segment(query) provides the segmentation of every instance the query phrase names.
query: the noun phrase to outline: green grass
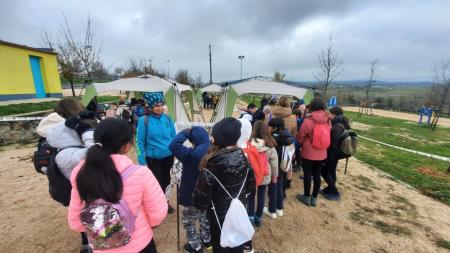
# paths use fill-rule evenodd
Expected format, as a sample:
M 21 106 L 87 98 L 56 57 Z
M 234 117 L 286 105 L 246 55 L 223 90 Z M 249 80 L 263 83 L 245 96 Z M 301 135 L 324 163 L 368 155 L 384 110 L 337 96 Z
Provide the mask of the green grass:
M 0 106 L 0 116 L 5 116 L 18 114 L 36 112 L 40 111 L 53 110 L 55 106 L 58 101 L 50 101 L 46 102 L 30 103 L 15 104 Z M 117 96 L 98 96 L 97 99 L 99 103 L 102 103 L 114 101 L 118 101 L 119 97 Z M 77 99 L 81 99 L 80 97 L 76 97 Z
M 450 251 L 450 241 L 444 240 L 445 239 L 440 239 L 436 241 L 437 246 L 442 248 L 449 249 Z

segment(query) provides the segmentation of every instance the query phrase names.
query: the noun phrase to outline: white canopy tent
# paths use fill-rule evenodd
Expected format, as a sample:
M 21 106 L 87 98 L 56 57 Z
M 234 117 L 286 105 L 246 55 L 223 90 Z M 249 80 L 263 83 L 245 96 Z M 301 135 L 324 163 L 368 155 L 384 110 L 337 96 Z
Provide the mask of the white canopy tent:
M 202 93 L 203 92 L 221 92 L 222 88 L 220 85 L 216 84 L 211 84 L 209 85 L 204 87 L 200 89 Z

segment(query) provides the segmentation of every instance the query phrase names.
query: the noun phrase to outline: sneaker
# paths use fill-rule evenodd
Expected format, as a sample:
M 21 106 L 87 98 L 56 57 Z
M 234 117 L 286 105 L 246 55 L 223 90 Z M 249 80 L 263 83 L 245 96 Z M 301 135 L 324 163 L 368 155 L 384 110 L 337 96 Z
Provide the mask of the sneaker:
M 311 206 L 316 207 L 317 205 L 317 197 L 311 197 Z
M 210 241 L 205 243 L 202 239 L 203 248 L 206 250 L 211 251 L 212 249 L 212 242 Z
M 325 193 L 324 196 L 327 200 L 334 201 L 339 201 L 341 198 L 340 193 L 336 194 L 329 194 Z
M 274 219 L 278 218 L 277 217 L 276 213 L 271 213 L 266 206 L 265 208 L 264 206 L 263 213 L 265 214 L 271 218 Z
M 250 241 L 251 242 L 244 243 L 244 248 L 243 252 L 246 253 L 254 253 L 253 247 L 252 246 L 252 242 Z
M 304 195 L 298 194 L 296 197 L 298 200 L 299 201 L 303 203 L 308 206 L 312 205 L 311 204 L 311 198 Z
M 249 219 L 252 224 L 254 224 L 255 220 L 255 216 L 249 216 Z
M 175 211 L 173 207 L 169 204 L 168 207 L 168 212 L 169 214 L 173 214 Z
M 254 219 L 254 223 L 256 227 L 261 227 L 262 222 L 261 217 L 259 217 L 255 216 Z
M 283 217 L 284 212 L 283 214 L 283 210 L 276 209 L 276 212 L 277 216 L 281 217 L 282 215 Z
M 93 252 L 91 247 L 88 245 L 81 245 L 80 248 L 80 253 L 91 253 Z
M 201 247 L 199 248 L 201 249 L 196 250 L 192 248 L 192 246 L 188 243 L 187 242 L 184 246 L 184 248 L 183 248 L 185 253 L 203 253 L 203 251 Z
M 328 194 L 329 190 L 329 188 L 327 187 L 323 189 L 318 190 L 320 191 L 318 192 L 323 195 L 324 195 Z

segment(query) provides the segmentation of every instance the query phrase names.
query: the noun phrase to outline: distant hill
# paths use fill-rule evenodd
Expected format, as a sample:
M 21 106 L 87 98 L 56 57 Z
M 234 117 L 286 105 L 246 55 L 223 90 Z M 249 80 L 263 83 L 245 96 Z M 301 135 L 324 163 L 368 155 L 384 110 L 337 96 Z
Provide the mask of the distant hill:
M 390 81 L 377 81 L 379 80 L 375 81 L 374 86 L 389 87 L 428 87 L 432 85 L 432 83 L 430 82 L 422 81 L 412 82 Z M 334 86 L 363 86 L 367 85 L 368 80 L 341 80 L 332 82 L 333 87 Z M 317 85 L 317 81 L 288 81 L 291 83 L 295 85 L 296 84 L 301 85 L 312 86 Z

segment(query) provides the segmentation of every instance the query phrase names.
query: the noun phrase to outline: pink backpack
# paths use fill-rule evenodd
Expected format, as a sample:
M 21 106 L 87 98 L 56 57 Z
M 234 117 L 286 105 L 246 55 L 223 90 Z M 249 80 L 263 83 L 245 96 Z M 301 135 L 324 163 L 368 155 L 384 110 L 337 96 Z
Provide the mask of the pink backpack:
M 312 142 L 311 143 L 314 148 L 320 150 L 325 150 L 329 147 L 331 143 L 330 128 L 328 124 L 329 123 L 316 123 L 313 130 Z
M 132 233 L 135 228 L 135 224 L 136 216 L 133 215 L 126 202 L 122 199 L 117 203 L 111 203 L 102 199 L 98 199 L 81 210 L 80 217 L 81 223 L 86 229 L 89 245 L 95 250 L 102 250 L 122 247 L 130 242 Z M 123 183 L 141 166 L 137 165 L 131 165 L 121 173 Z

